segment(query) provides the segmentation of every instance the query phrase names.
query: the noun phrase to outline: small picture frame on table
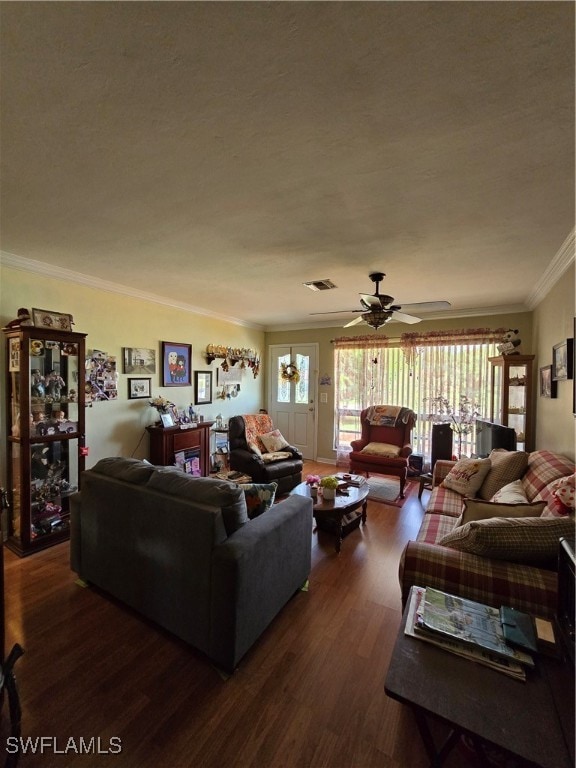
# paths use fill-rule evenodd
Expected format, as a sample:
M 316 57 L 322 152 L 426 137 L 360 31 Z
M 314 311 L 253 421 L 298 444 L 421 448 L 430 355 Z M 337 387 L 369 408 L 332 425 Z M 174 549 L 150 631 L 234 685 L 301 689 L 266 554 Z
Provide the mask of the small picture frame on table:
M 192 350 L 191 345 L 172 342 L 162 341 L 161 344 L 162 356 L 162 386 L 191 386 L 191 372 Z
M 212 371 L 195 371 L 195 404 L 208 404 L 212 403 Z
M 541 397 L 548 398 L 557 398 L 557 382 L 552 377 L 552 366 L 548 365 L 540 368 L 539 387 L 539 393 Z
M 574 339 L 570 338 L 563 341 L 553 346 L 552 379 L 555 381 L 573 380 L 573 347 Z
M 132 378 L 128 380 L 128 399 L 137 399 L 150 398 L 151 394 L 151 378 Z
M 162 424 L 163 427 L 173 427 L 174 425 L 174 420 L 172 414 L 168 413 L 159 414 Z

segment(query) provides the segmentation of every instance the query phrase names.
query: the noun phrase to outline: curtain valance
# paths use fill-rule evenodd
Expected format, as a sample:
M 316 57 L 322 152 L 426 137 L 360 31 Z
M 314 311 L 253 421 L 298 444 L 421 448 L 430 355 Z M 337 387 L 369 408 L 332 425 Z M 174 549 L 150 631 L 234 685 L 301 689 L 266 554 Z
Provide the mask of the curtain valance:
M 372 334 L 372 335 L 349 337 L 340 337 L 332 340 L 336 349 L 367 349 L 386 348 L 392 346 L 397 346 L 399 342 L 399 338 L 392 339 L 382 334 Z

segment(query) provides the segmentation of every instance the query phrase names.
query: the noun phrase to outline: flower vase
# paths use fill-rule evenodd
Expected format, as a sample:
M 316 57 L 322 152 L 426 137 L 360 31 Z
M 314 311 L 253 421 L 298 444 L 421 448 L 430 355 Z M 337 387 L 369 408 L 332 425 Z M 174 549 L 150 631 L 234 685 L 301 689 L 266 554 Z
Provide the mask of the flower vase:
M 318 486 L 311 485 L 313 486 L 309 486 L 310 490 L 310 495 L 313 500 L 317 500 L 318 496 Z
M 334 500 L 336 495 L 336 489 L 332 488 L 328 488 L 324 487 L 322 492 L 324 500 Z

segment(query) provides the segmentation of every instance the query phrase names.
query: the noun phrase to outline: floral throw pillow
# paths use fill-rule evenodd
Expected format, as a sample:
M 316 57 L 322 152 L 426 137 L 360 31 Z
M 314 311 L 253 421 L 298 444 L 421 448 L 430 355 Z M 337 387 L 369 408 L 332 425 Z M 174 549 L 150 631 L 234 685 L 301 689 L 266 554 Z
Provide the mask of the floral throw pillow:
M 271 453 L 279 451 L 288 446 L 289 444 L 278 429 L 274 429 L 268 433 L 260 435 L 260 439 L 265 447 L 267 452 Z
M 253 519 L 264 513 L 273 505 L 278 484 L 274 482 L 267 484 L 259 484 L 253 483 L 239 484 L 239 486 L 244 492 L 249 520 Z
M 491 463 L 489 458 L 483 459 L 462 459 L 457 462 L 440 485 L 453 490 L 466 497 L 475 497 L 491 467 Z

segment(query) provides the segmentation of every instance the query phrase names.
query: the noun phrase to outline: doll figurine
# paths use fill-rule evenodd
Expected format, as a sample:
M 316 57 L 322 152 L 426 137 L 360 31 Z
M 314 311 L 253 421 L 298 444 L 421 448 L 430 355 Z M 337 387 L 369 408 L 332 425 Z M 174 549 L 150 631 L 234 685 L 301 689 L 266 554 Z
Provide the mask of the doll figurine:
M 49 395 L 53 398 L 59 401 L 61 394 L 61 390 L 65 387 L 65 383 L 63 379 L 56 371 L 51 370 L 46 378 L 46 385 Z
M 45 383 L 44 378 L 41 373 L 39 369 L 32 369 L 31 374 L 31 392 L 32 396 L 39 397 L 45 397 Z

